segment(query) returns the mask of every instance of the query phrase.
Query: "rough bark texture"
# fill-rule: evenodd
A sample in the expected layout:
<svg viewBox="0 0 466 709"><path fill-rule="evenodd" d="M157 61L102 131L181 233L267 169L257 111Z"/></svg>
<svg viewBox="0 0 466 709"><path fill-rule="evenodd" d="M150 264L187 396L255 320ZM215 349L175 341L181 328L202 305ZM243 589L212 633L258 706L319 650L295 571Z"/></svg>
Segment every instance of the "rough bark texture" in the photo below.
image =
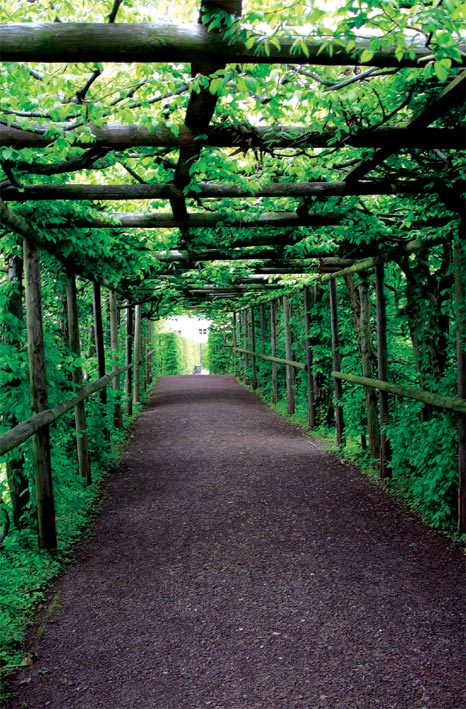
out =
<svg viewBox="0 0 466 709"><path fill-rule="evenodd" d="M6 706L57 709L126 709L130 707L189 709L205 707L240 709L364 708L457 709L464 704L465 671L462 638L464 631L463 556L446 541L428 532L394 500L265 407L229 376L161 378L145 412L138 418L130 449L108 482L107 497L93 537L82 546L75 565L58 584L59 607L51 616L41 641L34 643L38 660L11 683L20 696Z"/></svg>

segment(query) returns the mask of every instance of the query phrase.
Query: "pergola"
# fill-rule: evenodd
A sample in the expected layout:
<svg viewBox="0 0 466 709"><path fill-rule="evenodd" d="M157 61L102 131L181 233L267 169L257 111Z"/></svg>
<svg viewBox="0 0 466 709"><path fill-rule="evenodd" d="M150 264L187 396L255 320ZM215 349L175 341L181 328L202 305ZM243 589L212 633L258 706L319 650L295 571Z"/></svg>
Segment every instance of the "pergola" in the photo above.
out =
<svg viewBox="0 0 466 709"><path fill-rule="evenodd" d="M301 30L275 41L240 30L241 0L204 0L198 24L181 26L166 24L126 24L115 21L120 2L116 1L107 23L83 24L62 22L0 25L0 55L7 66L10 62L51 64L96 63L84 86L76 93L75 103L82 107L102 71L100 63L190 64L194 84L187 101L183 125L149 120L129 124L65 120L62 127L72 153L60 161L22 165L17 151L45 152L63 137L40 124L24 126L19 117L7 113L0 122L0 144L14 155L3 160L5 179L0 185L0 216L2 227L25 238L31 301L39 297L38 248L48 250L65 262L70 276L94 277L72 254L62 255L59 244L44 239L44 232L82 229L85 235L102 228L131 235L132 230L179 229L175 246L152 250L157 269L144 281L124 277L114 290L131 303L150 301L152 284L169 284L187 308L225 300L227 309L240 311L246 296L261 294L270 301L282 275L320 273L332 285L337 277L379 267L390 259L394 244L359 245L346 254L325 238L301 255L288 251L310 234L339 225L351 229L362 210L352 199L367 196L422 196L435 193L447 206L453 222L462 215L462 184L459 177L446 180L424 173L418 151L428 151L445 163L445 152L464 148L464 131L455 111L463 105L466 85L465 45L458 45L459 58L450 60L448 75L442 82L435 74L428 82L413 81L409 97L372 127L348 123L344 131L312 117L291 125L252 123L249 117L219 112L223 71L230 64L242 76L247 66L284 67L291 72L300 67L300 79L312 89L316 79L309 67L342 67L340 84L360 82L385 72L388 83L395 73L407 69L422 73L433 54L428 42L420 43L416 37L405 51L384 44L373 51L370 39L357 37L349 47L340 41L308 36ZM74 173L95 167L108 154L128 155L135 151L144 158L146 148L164 150L154 160L171 155L167 181L146 183L135 169L124 182L106 181L104 171L96 184L75 182ZM260 183L239 171L226 182L198 180L193 169L200 158L219 148L227 156L265 155L276 171L273 181ZM340 162L338 179L312 179L302 182L282 174L283 151L307 159L327 150L344 156L353 149L368 151ZM464 378L464 334L459 326L458 344L458 409L460 425L461 506L460 529L466 525L464 437L464 414L459 413L466 394ZM67 200L70 204L66 217L59 223L45 214L23 218L14 205ZM217 283L203 267L216 262L240 266L240 272L233 271L228 285ZM413 171L386 169L392 155L415 155ZM382 229L397 229L404 219L403 213L376 214ZM35 410L47 409L37 373ZM429 215L413 225L418 231L438 223ZM218 236L217 244L206 246L203 235L206 229ZM427 247L422 241L408 241L403 246L415 252ZM31 338L38 337L39 324L29 312ZM74 204L83 201L94 203L87 215ZM261 203L271 204L274 199L278 208L261 211ZM110 286L103 278L95 277L96 288ZM457 283L458 303L464 299L463 284ZM37 68L30 68L31 80L41 81ZM379 286L383 291L383 275L379 268ZM237 347L254 358L255 351ZM149 119L152 102L144 106ZM338 367L335 363L333 374L338 381ZM69 177L57 183L56 175ZM189 280L194 268L197 279Z"/></svg>

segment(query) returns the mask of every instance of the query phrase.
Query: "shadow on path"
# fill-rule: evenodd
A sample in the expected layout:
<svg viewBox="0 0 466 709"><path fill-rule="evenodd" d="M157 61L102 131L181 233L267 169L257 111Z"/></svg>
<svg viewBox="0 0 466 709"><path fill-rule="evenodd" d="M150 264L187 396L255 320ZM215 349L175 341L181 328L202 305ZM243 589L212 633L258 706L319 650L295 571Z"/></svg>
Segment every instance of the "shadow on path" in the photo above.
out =
<svg viewBox="0 0 466 709"><path fill-rule="evenodd" d="M108 482L108 495L93 539L83 544L76 563L61 582L60 607L47 625L35 666L15 679L12 687L20 697L8 706L59 709L227 709L347 708L456 709L466 705L463 643L465 602L463 557L442 538L437 538L349 466L318 450L300 431L273 413L229 376L161 378L146 410L139 417L125 458Z"/></svg>

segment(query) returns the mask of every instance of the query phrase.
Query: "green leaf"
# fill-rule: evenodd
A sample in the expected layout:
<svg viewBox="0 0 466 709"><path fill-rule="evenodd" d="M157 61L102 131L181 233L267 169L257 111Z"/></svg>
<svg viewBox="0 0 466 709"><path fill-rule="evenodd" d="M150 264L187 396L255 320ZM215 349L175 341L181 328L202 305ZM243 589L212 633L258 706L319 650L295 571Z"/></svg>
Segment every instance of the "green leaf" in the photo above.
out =
<svg viewBox="0 0 466 709"><path fill-rule="evenodd" d="M360 61L363 63L370 62L375 54L370 49L366 48L367 49L364 49L360 56Z"/></svg>

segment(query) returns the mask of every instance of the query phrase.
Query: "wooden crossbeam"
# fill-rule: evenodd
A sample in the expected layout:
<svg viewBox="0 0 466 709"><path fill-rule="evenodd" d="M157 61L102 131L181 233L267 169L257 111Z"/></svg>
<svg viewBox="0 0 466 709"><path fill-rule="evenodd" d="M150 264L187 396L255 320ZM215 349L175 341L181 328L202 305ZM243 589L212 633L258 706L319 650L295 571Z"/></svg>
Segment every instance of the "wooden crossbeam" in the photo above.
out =
<svg viewBox="0 0 466 709"><path fill-rule="evenodd" d="M209 126L203 133L207 137L200 139L187 125L178 125L175 132L162 123L150 129L140 125L125 125L114 123L100 127L89 125L93 139L81 135L76 131L72 145L79 147L103 147L119 150L140 147L169 147L178 148L196 143L212 147L270 148L299 148L326 147L340 143L353 147L389 147L397 150L403 148L463 148L465 143L465 135L462 128L427 128L414 130L407 127L387 127L383 126L371 129L361 129L354 133L341 137L334 130L314 131L301 126L246 126L238 128L232 126L218 125ZM13 147L17 149L46 147L55 141L43 132L34 132L0 124L0 145L7 147Z"/></svg>
<svg viewBox="0 0 466 709"><path fill-rule="evenodd" d="M440 94L440 95L431 101L428 106L418 113L403 126L409 130L423 130L449 110L464 103L466 90L466 71L464 71L448 84ZM376 150L373 156L364 159L346 175L345 182L355 182L362 179L394 152L390 146L385 146Z"/></svg>
<svg viewBox="0 0 466 709"><path fill-rule="evenodd" d="M52 62L56 63L81 62L175 62L272 64L277 63L349 66L364 65L383 67L416 67L422 69L431 55L431 49L413 41L409 51L398 58L395 47L386 47L366 59L362 55L369 43L368 39L356 38L354 48L349 52L337 42L319 38L305 39L307 53L295 51L294 38L282 39L279 49L269 43L269 54L258 52L259 43L248 50L242 41L225 41L200 25L181 25L146 23L114 23L110 24L98 23L12 23L0 25L0 45L3 62ZM464 44L459 47L464 53ZM306 36L305 31L300 37Z"/></svg>
<svg viewBox="0 0 466 709"><path fill-rule="evenodd" d="M219 213L208 213L190 214L187 220L180 222L176 221L171 214L163 213L115 213L104 217L87 220L80 218L66 220L62 225L46 222L40 224L41 228L65 230L71 228L108 228L115 229L122 228L126 229L137 228L152 229L185 227L190 228L220 227L245 228L276 228L306 226L311 227L335 225L341 221L343 215L337 214L300 216L295 213L286 212L278 213L262 213L256 217L241 219L233 219L229 216Z"/></svg>
<svg viewBox="0 0 466 709"><path fill-rule="evenodd" d="M258 189L248 190L240 186L232 184L201 183L187 195L203 198L231 198L286 197L296 198L363 195L418 194L425 193L427 187L425 180L373 180L364 182L352 182L340 181L336 182L276 183L268 184ZM171 201L184 200L184 191L172 183L160 184L101 185L79 184L74 183L61 185L47 184L27 186L20 188L11 186L5 187L0 191L3 201L21 202L32 200L38 201L59 200L127 200L162 199ZM179 210L175 214L178 222L184 220L185 213Z"/></svg>

